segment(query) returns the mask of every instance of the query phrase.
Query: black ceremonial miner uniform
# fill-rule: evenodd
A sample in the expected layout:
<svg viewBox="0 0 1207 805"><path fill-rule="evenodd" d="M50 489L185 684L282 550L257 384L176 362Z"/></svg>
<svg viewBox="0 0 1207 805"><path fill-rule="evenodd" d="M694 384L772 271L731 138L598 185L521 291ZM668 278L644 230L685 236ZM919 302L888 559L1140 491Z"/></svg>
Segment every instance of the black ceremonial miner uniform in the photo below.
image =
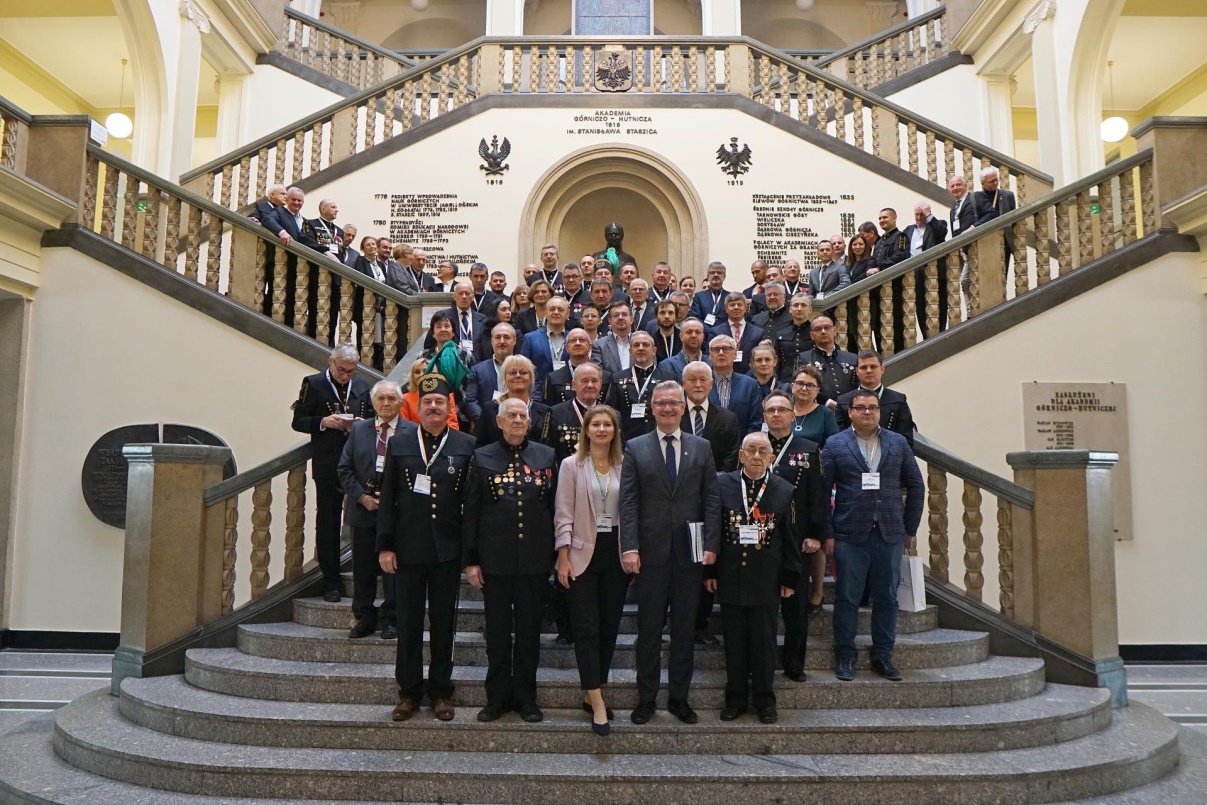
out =
<svg viewBox="0 0 1207 805"><path fill-rule="evenodd" d="M316 557L323 575L327 590L341 590L339 554L343 492L338 480L337 466L347 437L346 431L322 429L321 420L331 414L346 413L362 419L376 416L370 401L370 387L366 381L354 376L346 386L335 384L328 371L303 378L298 398L293 404L292 429L298 432L310 434L312 451L311 470L316 490Z"/></svg>
<svg viewBox="0 0 1207 805"><path fill-rule="evenodd" d="M805 355L814 347L811 335L811 321L807 320L797 327L789 317L788 322L778 328L775 334L774 342L777 354L780 381L789 382L798 366L798 357Z"/></svg>
<svg viewBox="0 0 1207 805"><path fill-rule="evenodd" d="M304 220L300 232L300 243L322 254L328 254L342 264L346 255L346 250L343 244L344 229L319 217ZM316 331L318 316L318 272L316 267L311 270L307 294L308 309L310 313L307 325L307 333L313 338ZM331 276L330 311L340 310L341 278L332 271ZM333 325L330 329L330 343L334 345L337 328ZM360 306L354 302L356 314L360 313Z"/></svg>
<svg viewBox="0 0 1207 805"><path fill-rule="evenodd" d="M778 439L768 434L776 460L770 470L793 486L793 506L797 535L802 553L804 539L811 539L822 542L832 535L829 493L822 474L817 443L791 433L786 439ZM808 628L808 557L803 557L799 594L779 600L785 625L784 645L781 654L781 664L784 671L793 674L804 671Z"/></svg>
<svg viewBox="0 0 1207 805"><path fill-rule="evenodd" d="M544 383L542 401L551 407L574 398L574 393L571 385L573 378L573 369L567 361L566 365L549 373L545 378ZM611 373L600 368L601 378L600 402L607 400L612 377Z"/></svg>
<svg viewBox="0 0 1207 805"><path fill-rule="evenodd" d="M912 448L916 426L905 394L882 386L874 390L880 400L880 426L905 437ZM835 413L837 423L840 431L851 426L849 408L854 394L853 390L837 398L838 407Z"/></svg>
<svg viewBox="0 0 1207 805"><path fill-rule="evenodd" d="M486 681L487 704L504 710L534 705L544 593L553 564L554 548L553 514L556 476L554 448L527 440L517 448L501 440L475 451L462 528L464 566L481 566L484 582L485 626L488 666Z"/></svg>
<svg viewBox="0 0 1207 805"><path fill-rule="evenodd" d="M818 401L823 402L836 399L846 393L858 388L858 378L856 373L857 357L854 353L847 352L836 347L828 355L821 347L814 347L798 356L798 365L812 364L817 368L821 377Z"/></svg>
<svg viewBox="0 0 1207 805"><path fill-rule="evenodd" d="M561 460L575 453L579 442L582 426L582 421L587 409L574 398L552 407L549 417L549 440L555 451L557 464L560 468Z"/></svg>
<svg viewBox="0 0 1207 805"><path fill-rule="evenodd" d="M425 602L430 620L430 661L426 691L431 700L452 698L453 647L460 576L462 511L475 444L473 436L447 427L441 435L433 436L421 427L417 431L403 432L391 438L388 446L378 514L377 551L395 551L398 565L395 575L398 627L399 631L395 672L401 698L408 697L418 706L425 692L422 659ZM430 495L416 490L416 480L424 474L429 478Z"/></svg>
<svg viewBox="0 0 1207 805"><path fill-rule="evenodd" d="M781 586L797 589L801 575L802 563L799 537L793 512L793 489L788 482L769 472L759 481L752 481L740 470L718 475L722 524L722 540L715 568L717 591L724 626L727 678L725 702L727 707L745 708L752 703L759 711L776 705L772 688L776 663L776 618ZM742 536L742 525L757 526L757 536ZM748 538L752 544L742 544Z"/></svg>
<svg viewBox="0 0 1207 805"><path fill-rule="evenodd" d="M620 413L623 436L626 441L648 433L656 427L650 400L655 386L659 382L655 375L655 364L644 370L634 365L627 371L614 376L607 402Z"/></svg>

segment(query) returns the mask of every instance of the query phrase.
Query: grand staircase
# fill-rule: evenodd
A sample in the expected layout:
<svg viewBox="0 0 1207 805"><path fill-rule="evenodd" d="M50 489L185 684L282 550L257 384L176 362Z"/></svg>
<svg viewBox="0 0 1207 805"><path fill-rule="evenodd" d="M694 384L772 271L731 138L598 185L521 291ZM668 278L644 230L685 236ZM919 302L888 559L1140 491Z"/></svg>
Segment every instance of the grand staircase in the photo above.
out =
<svg viewBox="0 0 1207 805"><path fill-rule="evenodd" d="M426 707L410 722L394 723L393 641L348 638L350 603L295 598L293 621L239 626L237 647L188 650L184 675L125 680L117 699L102 691L71 703L51 721L33 722L0 741L0 752L11 761L0 772L0 802L78 802L82 790L90 803L214 801L218 799L557 803L579 798L610 802L846 802L908 803L929 802L1023 803L1071 800L1141 786L1165 775L1178 763L1178 726L1143 705L1112 710L1107 690L1047 683L1042 659L991 655L987 633L940 628L937 608L901 616L896 656L905 680L893 684L861 669L852 683L838 682L831 673L830 605L810 622L809 679L798 684L777 676L780 722L767 727L748 715L726 724L717 719L724 689L723 650L698 646L692 700L702 714L700 724L686 727L661 710L646 726L631 725L626 712L636 704L633 670L634 606L628 603L607 698L618 714L609 738L591 733L571 650L543 634L537 698L547 717L540 724L525 724L514 713L488 725L475 721L476 709L485 704L481 593L462 583L455 651L458 712L453 723L436 722ZM868 612L860 616L860 668L867 669Z"/></svg>

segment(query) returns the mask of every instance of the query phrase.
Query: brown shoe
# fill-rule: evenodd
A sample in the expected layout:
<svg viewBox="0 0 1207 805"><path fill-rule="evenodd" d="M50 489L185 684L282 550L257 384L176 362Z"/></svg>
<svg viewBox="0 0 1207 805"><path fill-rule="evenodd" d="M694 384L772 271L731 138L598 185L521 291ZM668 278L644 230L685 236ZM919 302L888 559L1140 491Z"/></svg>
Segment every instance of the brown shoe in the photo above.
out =
<svg viewBox="0 0 1207 805"><path fill-rule="evenodd" d="M401 722L410 719L416 710L415 702L408 698L404 698L400 702L394 709L392 713L392 720L396 722Z"/></svg>
<svg viewBox="0 0 1207 805"><path fill-rule="evenodd" d="M445 721L452 721L455 715L455 708L452 700L441 698L436 698L432 704L432 709L435 716L438 720Z"/></svg>

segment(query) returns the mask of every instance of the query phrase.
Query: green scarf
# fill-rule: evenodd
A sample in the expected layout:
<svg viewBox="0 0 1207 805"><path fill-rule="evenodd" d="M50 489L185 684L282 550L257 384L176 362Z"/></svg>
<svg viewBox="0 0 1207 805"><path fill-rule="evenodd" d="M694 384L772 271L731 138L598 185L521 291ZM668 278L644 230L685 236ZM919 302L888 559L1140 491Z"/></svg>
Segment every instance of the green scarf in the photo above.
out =
<svg viewBox="0 0 1207 805"><path fill-rule="evenodd" d="M461 358L456 341L448 341L439 349L429 362L426 371L430 373L435 372L443 376L455 390L460 388L465 378L471 371Z"/></svg>

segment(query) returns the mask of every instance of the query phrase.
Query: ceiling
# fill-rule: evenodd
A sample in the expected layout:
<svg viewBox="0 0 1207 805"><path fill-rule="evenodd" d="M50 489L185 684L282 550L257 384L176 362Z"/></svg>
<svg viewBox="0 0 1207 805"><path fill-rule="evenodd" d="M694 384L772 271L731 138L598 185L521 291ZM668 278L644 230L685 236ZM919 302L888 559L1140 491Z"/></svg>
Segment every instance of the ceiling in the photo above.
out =
<svg viewBox="0 0 1207 805"><path fill-rule="evenodd" d="M1108 57L1113 62L1114 102L1112 106L1110 80L1104 80L1102 101L1105 108L1124 111L1141 109L1181 80L1207 63L1203 42L1207 41L1207 0L1191 0L1199 13L1195 16L1128 16L1127 9L1133 5L1148 5L1152 0L1129 0L1125 13L1118 21ZM1029 58L1015 73L1018 86L1013 98L1014 106L1028 108L1035 107L1035 89L1032 63ZM1180 6L1191 4L1161 0L1161 4Z"/></svg>

